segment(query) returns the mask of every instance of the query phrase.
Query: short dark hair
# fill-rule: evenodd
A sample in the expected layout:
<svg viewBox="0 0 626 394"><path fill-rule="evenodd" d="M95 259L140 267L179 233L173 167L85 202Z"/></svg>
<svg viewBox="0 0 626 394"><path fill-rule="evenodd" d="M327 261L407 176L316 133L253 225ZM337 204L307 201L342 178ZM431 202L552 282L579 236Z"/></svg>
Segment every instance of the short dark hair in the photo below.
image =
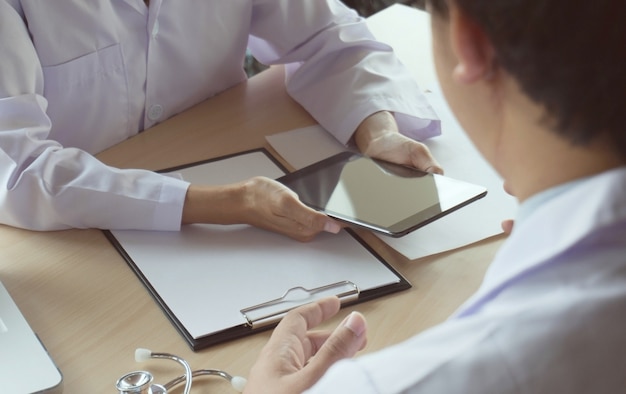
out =
<svg viewBox="0 0 626 394"><path fill-rule="evenodd" d="M448 11L448 3L453 2L480 26L491 41L494 47L498 64L517 80L524 92L533 100L546 108L551 128L574 144L584 145L600 135L606 136L618 153L626 162L626 125L624 119L626 115L626 0L428 0L433 12L446 16Z"/></svg>

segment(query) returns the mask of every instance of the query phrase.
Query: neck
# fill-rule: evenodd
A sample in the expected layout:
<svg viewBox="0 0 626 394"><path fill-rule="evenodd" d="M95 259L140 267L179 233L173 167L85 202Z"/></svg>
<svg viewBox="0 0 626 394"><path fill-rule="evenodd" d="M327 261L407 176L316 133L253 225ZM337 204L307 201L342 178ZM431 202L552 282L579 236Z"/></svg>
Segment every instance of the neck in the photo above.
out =
<svg viewBox="0 0 626 394"><path fill-rule="evenodd" d="M606 141L596 140L585 146L575 145L548 128L543 119L543 109L531 102L522 94L515 94L513 99L504 104L503 115L502 133L497 145L495 158L496 166L506 181L509 190L521 202L535 194L555 186L571 181L596 174L624 165L623 162Z"/></svg>

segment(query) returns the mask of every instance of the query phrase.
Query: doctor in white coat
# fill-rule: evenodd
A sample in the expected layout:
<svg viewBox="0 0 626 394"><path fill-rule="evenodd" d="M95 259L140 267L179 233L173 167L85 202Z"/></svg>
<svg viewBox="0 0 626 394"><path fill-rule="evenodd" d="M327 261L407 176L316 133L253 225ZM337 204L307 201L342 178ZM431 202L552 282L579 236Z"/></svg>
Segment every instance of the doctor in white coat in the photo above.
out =
<svg viewBox="0 0 626 394"><path fill-rule="evenodd" d="M287 64L286 84L288 92L343 144L353 140L364 153L440 173L441 169L420 140L439 134L439 121L413 81L388 46L374 40L361 17L337 0L230 0L226 1L156 0L75 0L53 1L29 0L0 0L0 223L36 230L83 228L178 230L183 223L249 223L305 241L320 231L338 232L339 226L324 215L302 205L295 196L276 182L261 177L223 187L201 187L148 171L109 168L92 155L245 80L243 66L247 47L264 64Z"/></svg>
<svg viewBox="0 0 626 394"><path fill-rule="evenodd" d="M506 181L509 189L522 203L511 234L492 263L479 290L446 321L402 343L350 360L366 343L366 325L363 316L354 311L332 333L308 331L337 312L340 303L334 297L292 312L279 324L250 373L245 393L465 393L550 393L623 393L626 389L626 128L622 119L626 97L626 58L623 45L626 34L626 3L620 0L546 0L540 1L430 0L436 69L446 98L471 140Z"/></svg>

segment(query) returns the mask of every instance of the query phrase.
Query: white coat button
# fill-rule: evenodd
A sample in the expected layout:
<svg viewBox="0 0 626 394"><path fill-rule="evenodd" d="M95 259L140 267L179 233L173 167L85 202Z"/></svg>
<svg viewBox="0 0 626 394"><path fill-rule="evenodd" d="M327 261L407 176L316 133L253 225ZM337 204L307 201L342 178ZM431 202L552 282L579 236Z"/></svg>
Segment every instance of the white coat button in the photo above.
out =
<svg viewBox="0 0 626 394"><path fill-rule="evenodd" d="M148 111L148 118L153 121L160 119L163 114L163 107L160 105L156 104L151 106L150 107Z"/></svg>

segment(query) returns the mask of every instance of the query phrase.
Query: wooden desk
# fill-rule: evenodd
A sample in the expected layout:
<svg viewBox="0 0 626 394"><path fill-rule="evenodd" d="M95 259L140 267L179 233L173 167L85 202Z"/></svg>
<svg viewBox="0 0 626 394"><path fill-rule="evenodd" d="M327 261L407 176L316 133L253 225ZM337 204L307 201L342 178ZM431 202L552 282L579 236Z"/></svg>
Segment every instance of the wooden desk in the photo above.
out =
<svg viewBox="0 0 626 394"><path fill-rule="evenodd" d="M34 232L0 226L0 277L64 374L65 393L114 393L117 378L128 371L147 368L155 374L157 382L163 383L182 371L175 363L157 360L144 364L134 363L134 349L140 347L177 354L187 359L194 368L216 367L245 377L271 332L266 332L212 347L196 353L190 349L122 258L99 230L73 230L54 232ZM98 155L106 163L117 166L158 169L266 145L263 136L312 124L313 120L301 107L290 99L283 88L283 68L272 68L204 103ZM443 320L476 289L502 238L498 237L455 251L412 261L405 259L371 234L362 235L414 285L412 289L355 306L367 316L369 323L369 342L364 352L370 352L405 339ZM220 379L203 378L196 381L195 392L232 392L229 385ZM337 325L350 310L344 310L326 326Z"/></svg>

